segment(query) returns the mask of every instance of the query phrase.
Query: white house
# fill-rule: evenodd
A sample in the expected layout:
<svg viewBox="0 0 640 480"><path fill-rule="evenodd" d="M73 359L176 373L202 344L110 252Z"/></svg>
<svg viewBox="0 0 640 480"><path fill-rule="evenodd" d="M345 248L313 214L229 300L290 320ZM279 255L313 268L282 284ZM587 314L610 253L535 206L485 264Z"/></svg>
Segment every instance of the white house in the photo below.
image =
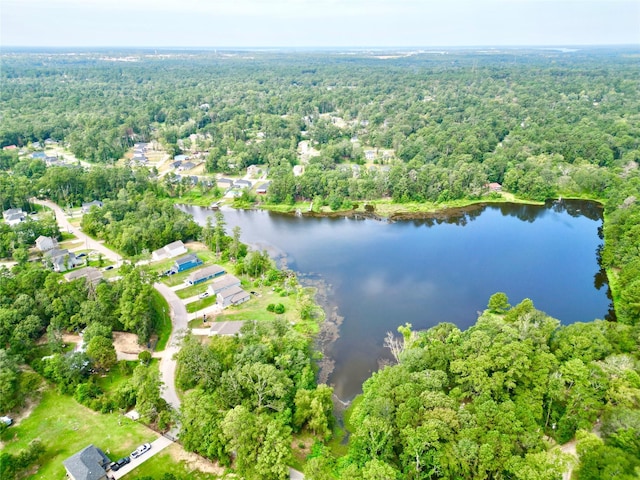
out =
<svg viewBox="0 0 640 480"><path fill-rule="evenodd" d="M152 260L155 261L165 259L172 258L188 253L187 249L182 241L179 240L166 245L160 249L156 250L152 252Z"/></svg>
<svg viewBox="0 0 640 480"><path fill-rule="evenodd" d="M14 208L3 211L3 217L6 223L11 226L17 225L19 223L25 221L26 217L26 213L19 208Z"/></svg>
<svg viewBox="0 0 640 480"><path fill-rule="evenodd" d="M42 252L46 251L51 250L58 247L58 243L56 239L51 237L41 235L35 241L37 249Z"/></svg>
<svg viewBox="0 0 640 480"><path fill-rule="evenodd" d="M102 208L103 206L103 202L98 200L94 200L90 202L83 203L82 206L81 210L83 214L88 213L93 206L97 207L98 208Z"/></svg>
<svg viewBox="0 0 640 480"><path fill-rule="evenodd" d="M232 287L240 286L241 282L238 278L231 274L227 274L218 279L214 280L208 287L208 291L210 295L216 295L225 290Z"/></svg>
<svg viewBox="0 0 640 480"><path fill-rule="evenodd" d="M216 303L224 308L230 305L238 305L247 302L250 298L250 294L238 286L234 286L226 289L218 293L216 299Z"/></svg>

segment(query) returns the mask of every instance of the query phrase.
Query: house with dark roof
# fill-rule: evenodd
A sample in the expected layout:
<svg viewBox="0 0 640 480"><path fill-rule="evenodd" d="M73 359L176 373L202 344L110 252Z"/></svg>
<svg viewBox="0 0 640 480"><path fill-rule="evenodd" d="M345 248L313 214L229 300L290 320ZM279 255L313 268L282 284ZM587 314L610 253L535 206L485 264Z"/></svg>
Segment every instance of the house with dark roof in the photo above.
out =
<svg viewBox="0 0 640 480"><path fill-rule="evenodd" d="M186 161L188 162L183 162L181 166L180 166L178 170L184 171L193 169L195 166L196 165L192 162Z"/></svg>
<svg viewBox="0 0 640 480"><path fill-rule="evenodd" d="M110 462L109 458L105 455L103 451L93 445L89 445L79 452L63 461L68 477L72 480L107 480L108 478L106 471Z"/></svg>
<svg viewBox="0 0 640 480"><path fill-rule="evenodd" d="M203 261L195 255L189 254L184 256L177 258L172 269L176 272L181 272L198 266L203 264Z"/></svg>
<svg viewBox="0 0 640 480"><path fill-rule="evenodd" d="M247 302L250 298L250 294L238 286L234 286L226 289L221 292L217 294L216 303L224 308L231 305L238 305Z"/></svg>
<svg viewBox="0 0 640 480"><path fill-rule="evenodd" d="M50 264L55 272L63 272L74 268L81 263L78 260L73 252L70 252L66 249L57 249L55 248L44 253L45 264Z"/></svg>
<svg viewBox="0 0 640 480"><path fill-rule="evenodd" d="M234 186L240 188L250 188L252 187L252 183L250 181L242 179L241 179L234 181Z"/></svg>
<svg viewBox="0 0 640 480"><path fill-rule="evenodd" d="M103 206L103 202L98 200L93 200L93 201L85 203L82 204L82 206L81 210L83 214L89 212L92 206L93 207L94 206L98 208L102 208Z"/></svg>
<svg viewBox="0 0 640 480"><path fill-rule="evenodd" d="M208 291L210 295L216 295L221 292L231 287L240 286L241 282L238 278L231 274L227 274L218 279L214 280L209 286L207 291Z"/></svg>
<svg viewBox="0 0 640 480"><path fill-rule="evenodd" d="M17 225L19 223L25 221L26 217L26 213L20 208L11 208L3 211L3 217L6 223L11 226Z"/></svg>
<svg viewBox="0 0 640 480"><path fill-rule="evenodd" d="M195 285L206 281L212 278L218 277L225 274L225 270L221 267L217 265L212 265L203 268L190 274L185 282L189 285Z"/></svg>
<svg viewBox="0 0 640 480"><path fill-rule="evenodd" d="M91 283L94 285L98 284L103 278L102 271L94 267L87 267L72 271L64 275L65 279L70 282L79 278L85 278L87 282Z"/></svg>
<svg viewBox="0 0 640 480"><path fill-rule="evenodd" d="M218 187L221 188L231 188L233 184L233 180L226 178L222 177L216 180L216 182Z"/></svg>

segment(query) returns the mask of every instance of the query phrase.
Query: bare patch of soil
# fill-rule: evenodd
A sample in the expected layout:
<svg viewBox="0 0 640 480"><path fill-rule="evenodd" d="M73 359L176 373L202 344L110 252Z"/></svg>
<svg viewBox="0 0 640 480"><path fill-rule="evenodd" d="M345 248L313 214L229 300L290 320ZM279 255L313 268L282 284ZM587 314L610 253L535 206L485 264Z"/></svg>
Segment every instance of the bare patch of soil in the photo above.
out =
<svg viewBox="0 0 640 480"><path fill-rule="evenodd" d="M119 332L113 332L114 342L114 346L116 351L121 353L138 354L143 351L147 349L143 346L138 344L138 340L137 335L131 333Z"/></svg>
<svg viewBox="0 0 640 480"><path fill-rule="evenodd" d="M216 475L222 475L224 472L224 468L220 467L217 463L214 463L194 453L185 451L182 447L175 444L169 447L167 451L168 451L173 459L177 462L184 462L191 471L195 470Z"/></svg>

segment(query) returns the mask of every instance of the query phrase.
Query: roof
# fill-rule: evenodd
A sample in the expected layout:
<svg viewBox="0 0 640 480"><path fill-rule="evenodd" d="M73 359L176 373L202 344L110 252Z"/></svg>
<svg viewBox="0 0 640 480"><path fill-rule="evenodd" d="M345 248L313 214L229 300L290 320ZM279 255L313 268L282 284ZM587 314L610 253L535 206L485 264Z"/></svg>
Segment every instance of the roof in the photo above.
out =
<svg viewBox="0 0 640 480"><path fill-rule="evenodd" d="M192 282L215 275L226 273L224 269L218 265L210 265L192 273L189 277L188 280Z"/></svg>
<svg viewBox="0 0 640 480"><path fill-rule="evenodd" d="M173 250L184 249L185 247L184 243L180 240L169 243L163 247L163 248L170 252L171 251Z"/></svg>
<svg viewBox="0 0 640 480"><path fill-rule="evenodd" d="M85 203L82 204L82 208L87 208L93 206L102 207L104 203L98 200L93 200L93 201Z"/></svg>
<svg viewBox="0 0 640 480"><path fill-rule="evenodd" d="M12 209L8 209L3 212L3 216L5 219L9 216L21 213L22 214L24 215L24 213L21 208L10 208Z"/></svg>
<svg viewBox="0 0 640 480"><path fill-rule="evenodd" d="M108 464L109 460L101 450L93 445L89 445L79 452L63 461L64 466L74 480L100 480L106 477L106 472L103 466Z"/></svg>
<svg viewBox="0 0 640 480"><path fill-rule="evenodd" d="M219 292L228 288L235 285L240 285L240 280L236 277L234 275L228 274L212 282L210 286L211 290L215 293Z"/></svg>
<svg viewBox="0 0 640 480"><path fill-rule="evenodd" d="M86 278L88 282L95 284L99 282L103 277L102 272L98 269L94 267L86 267L68 273L64 275L65 279L68 281L72 281L79 278Z"/></svg>
<svg viewBox="0 0 640 480"><path fill-rule="evenodd" d="M245 298L251 295L239 286L231 286L218 294L219 297L225 298L229 298L233 302L238 299Z"/></svg>
<svg viewBox="0 0 640 480"><path fill-rule="evenodd" d="M176 259L175 262L177 265L181 265L193 262L197 263L202 261L195 255L193 254L189 254L183 256Z"/></svg>
<svg viewBox="0 0 640 480"><path fill-rule="evenodd" d="M55 248L53 249L48 251L43 255L46 257L51 258L55 258L63 256L69 254L69 251L66 249L59 249Z"/></svg>

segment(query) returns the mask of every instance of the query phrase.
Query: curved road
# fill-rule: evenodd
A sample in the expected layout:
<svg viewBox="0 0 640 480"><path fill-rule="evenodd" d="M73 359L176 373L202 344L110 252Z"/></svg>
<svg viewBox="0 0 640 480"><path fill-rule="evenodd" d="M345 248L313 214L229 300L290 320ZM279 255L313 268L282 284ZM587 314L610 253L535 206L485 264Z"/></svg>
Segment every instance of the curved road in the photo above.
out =
<svg viewBox="0 0 640 480"><path fill-rule="evenodd" d="M160 358L160 378L166 387L162 391L162 396L174 409L179 410L180 402L175 386L176 361L173 356L179 351L180 334L188 328L187 312L183 303L179 298L170 288L163 284L155 283L154 287L165 299L169 305L172 322L172 332L166 349L154 356ZM72 225L61 208L52 201L46 200L31 199L32 202L50 208L55 214L57 222L61 230L72 233L79 239L84 242L87 248L98 251L117 265L121 264L121 256L82 232L79 228Z"/></svg>

